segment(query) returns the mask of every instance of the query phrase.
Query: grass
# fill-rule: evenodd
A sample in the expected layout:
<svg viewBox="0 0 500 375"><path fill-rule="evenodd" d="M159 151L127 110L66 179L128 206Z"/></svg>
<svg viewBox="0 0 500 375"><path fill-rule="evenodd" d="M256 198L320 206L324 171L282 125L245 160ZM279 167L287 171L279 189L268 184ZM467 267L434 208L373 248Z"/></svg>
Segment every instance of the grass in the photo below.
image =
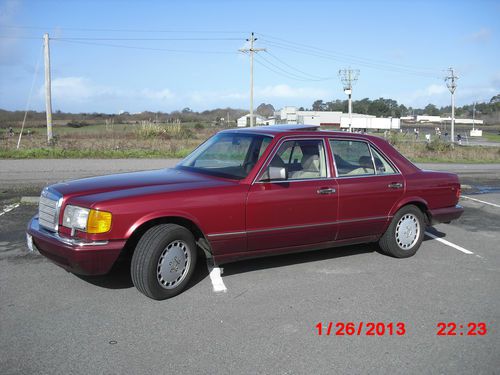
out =
<svg viewBox="0 0 500 375"><path fill-rule="evenodd" d="M483 131L482 137L488 140L489 141L500 142L500 134L488 133Z"/></svg>
<svg viewBox="0 0 500 375"><path fill-rule="evenodd" d="M193 150L189 149L180 149L176 151L168 151L140 149L112 150L72 149L66 149L55 147L48 147L46 148L37 148L14 150L16 149L4 150L0 150L0 159L77 159L82 158L107 159L130 158L184 158Z"/></svg>
<svg viewBox="0 0 500 375"><path fill-rule="evenodd" d="M500 147L472 146L463 146L456 144L453 147L450 143L442 141L436 138L430 142L426 142L421 140L415 140L412 136L408 136L398 133L393 133L388 137L388 141L400 152L411 161L420 163L431 162L454 163L500 163Z"/></svg>

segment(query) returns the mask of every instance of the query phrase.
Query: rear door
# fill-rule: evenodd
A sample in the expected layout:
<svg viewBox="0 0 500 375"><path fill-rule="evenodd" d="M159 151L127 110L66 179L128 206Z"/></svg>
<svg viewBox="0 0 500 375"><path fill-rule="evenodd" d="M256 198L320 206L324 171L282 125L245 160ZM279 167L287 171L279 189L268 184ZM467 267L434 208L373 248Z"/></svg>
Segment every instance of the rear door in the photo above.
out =
<svg viewBox="0 0 500 375"><path fill-rule="evenodd" d="M337 208L338 204L336 179L332 178L327 161L325 138L319 137L303 139L285 139L276 146L276 151L272 155L251 187L248 194L246 218L248 250L253 251L265 250L315 244L334 240L336 232ZM273 180L269 178L268 166L285 169L287 173L286 178Z"/></svg>
<svg viewBox="0 0 500 375"><path fill-rule="evenodd" d="M381 234L390 218L391 209L403 194L405 187L405 182L402 175L386 156L369 143L363 140L349 139L330 139L330 145L334 159L337 175L339 207L338 221L339 225L337 240Z"/></svg>

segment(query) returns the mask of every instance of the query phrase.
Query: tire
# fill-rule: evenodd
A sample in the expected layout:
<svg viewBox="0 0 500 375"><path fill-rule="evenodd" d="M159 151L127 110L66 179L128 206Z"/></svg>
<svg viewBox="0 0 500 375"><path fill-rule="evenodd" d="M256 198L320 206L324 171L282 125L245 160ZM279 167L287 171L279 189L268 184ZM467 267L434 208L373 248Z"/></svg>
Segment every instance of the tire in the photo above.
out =
<svg viewBox="0 0 500 375"><path fill-rule="evenodd" d="M181 292L185 288L191 277L196 266L197 252L195 240L191 232L184 227L174 224L160 224L147 230L137 244L131 262L131 276L134 286L143 294L155 300L161 300L173 297Z"/></svg>
<svg viewBox="0 0 500 375"><path fill-rule="evenodd" d="M425 229L425 222L423 213L419 208L413 205L408 205L401 208L395 215L387 230L378 242L381 249L385 254L398 258L405 258L413 256L419 248L423 240Z"/></svg>

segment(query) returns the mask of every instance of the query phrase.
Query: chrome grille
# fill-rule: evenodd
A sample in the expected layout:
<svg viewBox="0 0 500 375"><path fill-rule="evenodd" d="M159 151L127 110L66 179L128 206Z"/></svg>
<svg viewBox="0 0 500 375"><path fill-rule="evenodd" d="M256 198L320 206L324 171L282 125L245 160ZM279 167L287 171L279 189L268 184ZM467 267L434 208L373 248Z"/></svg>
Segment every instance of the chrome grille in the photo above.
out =
<svg viewBox="0 0 500 375"><path fill-rule="evenodd" d="M53 231L57 231L58 227L59 213L60 207L61 195L54 191L47 188L42 191L39 203L39 225L49 230Z"/></svg>

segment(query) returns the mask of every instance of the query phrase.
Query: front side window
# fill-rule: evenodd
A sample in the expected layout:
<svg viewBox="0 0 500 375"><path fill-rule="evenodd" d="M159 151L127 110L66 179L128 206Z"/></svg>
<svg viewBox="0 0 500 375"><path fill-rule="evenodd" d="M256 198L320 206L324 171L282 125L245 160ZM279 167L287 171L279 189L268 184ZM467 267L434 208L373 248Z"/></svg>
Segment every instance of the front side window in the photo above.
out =
<svg viewBox="0 0 500 375"><path fill-rule="evenodd" d="M351 176L374 175L375 171L369 147L366 142L349 140L331 140L330 144L333 151L335 161L337 169L338 176Z"/></svg>
<svg viewBox="0 0 500 375"><path fill-rule="evenodd" d="M242 179L246 177L270 143L272 138L267 136L261 135L234 133L220 133L207 141L182 161L177 167L188 169L197 172L234 179Z"/></svg>
<svg viewBox="0 0 500 375"><path fill-rule="evenodd" d="M315 179L327 177L327 169L324 145L322 140L293 140L285 142L280 146L260 180L269 180L269 167L281 168L285 168L285 175L287 180Z"/></svg>

